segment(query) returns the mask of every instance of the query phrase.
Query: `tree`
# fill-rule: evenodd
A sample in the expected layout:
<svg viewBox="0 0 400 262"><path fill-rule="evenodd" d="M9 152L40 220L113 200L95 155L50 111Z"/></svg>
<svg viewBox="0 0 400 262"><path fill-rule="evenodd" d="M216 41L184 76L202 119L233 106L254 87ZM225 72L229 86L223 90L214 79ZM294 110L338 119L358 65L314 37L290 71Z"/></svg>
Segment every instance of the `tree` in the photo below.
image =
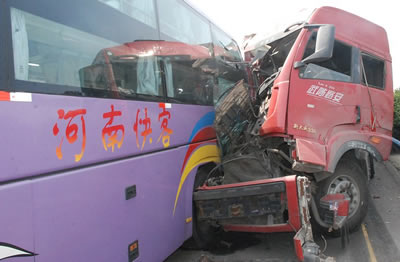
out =
<svg viewBox="0 0 400 262"><path fill-rule="evenodd" d="M394 93L394 114L393 133L393 137L394 137L399 140L400 140L400 89L396 89Z"/></svg>

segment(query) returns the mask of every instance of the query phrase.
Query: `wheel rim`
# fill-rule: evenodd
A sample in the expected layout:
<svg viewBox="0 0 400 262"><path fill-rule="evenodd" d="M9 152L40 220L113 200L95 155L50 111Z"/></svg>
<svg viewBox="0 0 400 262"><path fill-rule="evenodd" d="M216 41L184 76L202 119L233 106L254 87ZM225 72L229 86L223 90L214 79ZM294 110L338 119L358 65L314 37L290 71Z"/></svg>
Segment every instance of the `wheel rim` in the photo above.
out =
<svg viewBox="0 0 400 262"><path fill-rule="evenodd" d="M344 194L347 199L349 199L349 211L348 216L349 218L353 216L359 207L360 205L360 191L358 185L354 182L353 178L350 177L346 175L343 175L336 177L329 185L327 194Z"/></svg>

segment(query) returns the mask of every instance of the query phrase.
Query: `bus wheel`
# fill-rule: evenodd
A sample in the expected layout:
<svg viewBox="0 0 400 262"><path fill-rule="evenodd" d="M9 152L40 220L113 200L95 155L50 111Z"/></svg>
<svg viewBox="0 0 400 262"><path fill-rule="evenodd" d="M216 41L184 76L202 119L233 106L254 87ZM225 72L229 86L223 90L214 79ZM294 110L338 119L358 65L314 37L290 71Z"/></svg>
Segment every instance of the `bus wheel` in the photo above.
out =
<svg viewBox="0 0 400 262"><path fill-rule="evenodd" d="M363 173L363 172L357 161L347 159L343 159L336 168L334 174L323 180L318 184L317 197L318 202L325 194L335 194L340 193L345 195L350 200L348 217L346 222L350 231L356 231L361 224L367 213L368 205L368 194L367 175ZM341 230L337 230L332 232L334 236L338 236Z"/></svg>
<svg viewBox="0 0 400 262"><path fill-rule="evenodd" d="M197 218L194 203L193 202L193 207L192 230L192 237L184 242L182 246L184 249L193 250L207 250L215 246L218 242L221 235L222 231L221 227L216 225L215 226L211 224L206 221L199 221Z"/></svg>
<svg viewBox="0 0 400 262"><path fill-rule="evenodd" d="M191 238L185 242L183 247L189 249L200 249L204 250L209 248L213 246L218 240L222 230L220 226L214 225L208 221L204 220L199 220L197 217L197 211L195 202L193 200L192 209L192 238ZM209 173L216 165L208 164L198 169L194 183L193 192L195 192L197 188L203 185Z"/></svg>
<svg viewBox="0 0 400 262"><path fill-rule="evenodd" d="M200 221L195 217L193 217L193 226L192 233L193 239L198 249L206 250L214 246L215 246L218 241L221 232L221 228L218 226L214 226L209 223L206 221Z"/></svg>

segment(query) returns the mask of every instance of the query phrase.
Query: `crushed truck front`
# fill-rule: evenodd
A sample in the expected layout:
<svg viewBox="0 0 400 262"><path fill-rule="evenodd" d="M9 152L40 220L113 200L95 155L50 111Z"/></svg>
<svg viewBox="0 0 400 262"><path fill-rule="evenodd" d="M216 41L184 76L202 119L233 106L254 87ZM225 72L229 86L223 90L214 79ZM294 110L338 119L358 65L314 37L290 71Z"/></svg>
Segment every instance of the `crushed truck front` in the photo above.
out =
<svg viewBox="0 0 400 262"><path fill-rule="evenodd" d="M343 232L356 228L362 221L366 214L368 203L368 180L374 177L373 159L380 161L388 158L391 146L393 102L391 60L386 33L383 28L353 14L331 7L323 7L315 10L307 21L295 24L282 32L260 41L246 43L245 58L248 63L252 87L241 82L223 95L215 106L216 112L215 126L222 157L221 164L210 169L207 175L197 179L194 197L195 211L194 235L200 236L201 232L210 234L219 228L235 231L260 232L305 231L295 238L295 245L306 246L305 235L309 234L308 221L302 215L311 213L318 225L326 231ZM303 201L297 196L303 189L310 192L309 197ZM307 180L307 186L299 187L297 182L303 178ZM345 212L338 216L337 206L343 204ZM326 199L330 204L326 211Z"/></svg>

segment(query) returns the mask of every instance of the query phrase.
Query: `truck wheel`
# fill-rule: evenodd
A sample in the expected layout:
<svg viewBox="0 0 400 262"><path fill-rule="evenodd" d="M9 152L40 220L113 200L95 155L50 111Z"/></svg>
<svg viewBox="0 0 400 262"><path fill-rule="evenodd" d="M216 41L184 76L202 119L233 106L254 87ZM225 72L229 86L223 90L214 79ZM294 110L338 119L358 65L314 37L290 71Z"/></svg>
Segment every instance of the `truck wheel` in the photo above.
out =
<svg viewBox="0 0 400 262"><path fill-rule="evenodd" d="M361 168L357 162L348 159L344 159L337 166L334 174L325 179L318 184L317 197L318 202L325 194L332 194L341 193L350 199L349 208L349 212L347 220L347 224L350 231L356 231L361 224L367 213L368 205L368 196L367 175L363 173ZM340 230L333 231L333 235L337 236Z"/></svg>

